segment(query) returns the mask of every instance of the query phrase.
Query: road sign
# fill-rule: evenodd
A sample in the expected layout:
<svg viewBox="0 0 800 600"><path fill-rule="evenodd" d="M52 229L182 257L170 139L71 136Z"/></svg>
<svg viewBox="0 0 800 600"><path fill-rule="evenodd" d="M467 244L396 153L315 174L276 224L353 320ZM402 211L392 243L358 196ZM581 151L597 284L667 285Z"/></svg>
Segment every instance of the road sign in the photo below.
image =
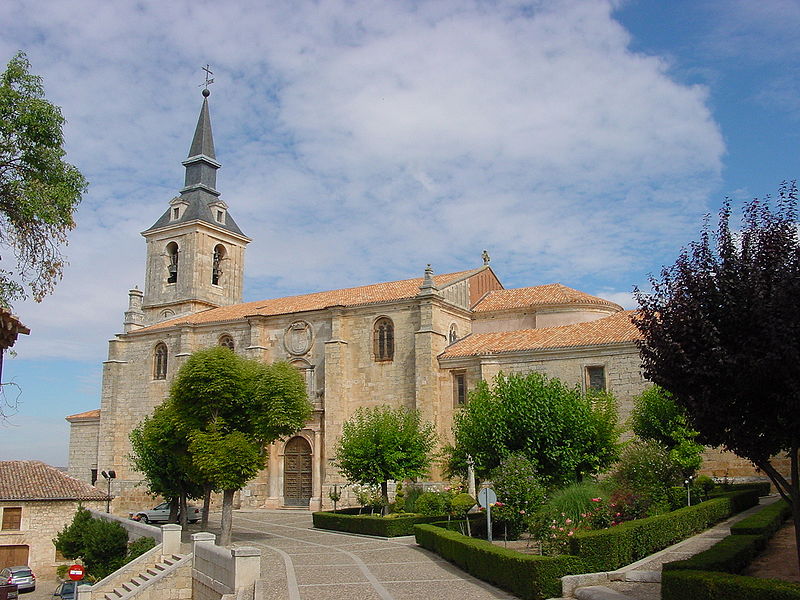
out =
<svg viewBox="0 0 800 600"><path fill-rule="evenodd" d="M68 575L71 580L76 581L82 580L85 574L85 570L82 565L74 564L69 567L68 571Z"/></svg>
<svg viewBox="0 0 800 600"><path fill-rule="evenodd" d="M488 506L497 502L497 496L493 489L489 488L484 488L479 491L478 498L479 505L487 509Z"/></svg>

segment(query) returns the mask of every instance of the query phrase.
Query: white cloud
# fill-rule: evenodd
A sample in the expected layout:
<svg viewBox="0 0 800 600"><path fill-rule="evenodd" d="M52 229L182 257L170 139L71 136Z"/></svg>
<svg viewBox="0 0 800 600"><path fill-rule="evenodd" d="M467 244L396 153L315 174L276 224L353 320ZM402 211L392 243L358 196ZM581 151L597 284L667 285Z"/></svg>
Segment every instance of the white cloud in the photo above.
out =
<svg viewBox="0 0 800 600"><path fill-rule="evenodd" d="M630 52L628 34L612 17L609 2L540 2L524 8L514 2L246 2L213 6L184 1L153 4L84 2L32 4L17 0L0 6L0 19L8 25L0 44L0 57L25 48L36 72L44 76L49 98L65 109L69 158L83 169L92 183L68 251L72 264L55 295L39 306L26 304L17 309L34 332L19 348L23 356L103 357L105 340L120 329L129 286L143 283L144 244L138 233L155 221L182 185L182 167L199 107L200 65L209 62L215 71L211 108L220 170L219 187L244 232L255 239L248 250L248 295L271 296L420 275L429 261L438 272L477 266L486 247L507 287L563 280L621 289L656 267L694 231L719 174L724 144L707 106L707 90L671 81L664 60Z"/></svg>

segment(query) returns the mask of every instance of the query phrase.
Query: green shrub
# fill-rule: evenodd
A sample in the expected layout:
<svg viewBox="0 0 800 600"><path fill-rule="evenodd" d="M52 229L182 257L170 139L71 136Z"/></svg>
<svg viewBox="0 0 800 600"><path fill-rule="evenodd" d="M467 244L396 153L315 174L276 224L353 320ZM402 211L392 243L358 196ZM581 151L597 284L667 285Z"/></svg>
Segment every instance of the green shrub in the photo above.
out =
<svg viewBox="0 0 800 600"><path fill-rule="evenodd" d="M758 495L753 489L739 492L733 492L697 505L680 509L666 514L622 523L609 529L581 532L574 535L570 541L570 553L586 560L598 571L610 571L631 563L707 528L711 525L731 515L758 504Z"/></svg>
<svg viewBox="0 0 800 600"><path fill-rule="evenodd" d="M447 518L442 514L435 516L424 516L419 514L403 513L395 513L386 517L367 515L355 515L339 512L335 513L329 512L315 512L312 516L314 527L323 529L384 537L394 537L414 534L413 526L418 523L427 523Z"/></svg>
<svg viewBox="0 0 800 600"><path fill-rule="evenodd" d="M667 570L662 573L661 592L663 600L800 600L800 585L773 579L765 579L721 573L685 570Z"/></svg>
<svg viewBox="0 0 800 600"><path fill-rule="evenodd" d="M467 537L456 532L432 525L416 525L415 530L416 541L419 545L434 552L475 577L509 591L526 600L537 600L561 596L561 576L587 572L587 566L579 557L569 556L546 557L524 554L485 542L487 541Z"/></svg>
<svg viewBox="0 0 800 600"><path fill-rule="evenodd" d="M476 500L472 496L465 492L462 492L455 496L451 501L451 507L453 512L457 515L462 516L476 504Z"/></svg>
<svg viewBox="0 0 800 600"><path fill-rule="evenodd" d="M87 575L100 580L124 564L127 551L128 534L124 528L117 523L91 517L90 511L79 507L71 523L58 533L53 542L56 548L67 559L82 558L86 567Z"/></svg>
<svg viewBox="0 0 800 600"><path fill-rule="evenodd" d="M126 563L131 561L155 547L157 545L155 538L146 537L142 537L137 539L129 544L125 561Z"/></svg>
<svg viewBox="0 0 800 600"><path fill-rule="evenodd" d="M526 528L526 517L540 508L544 502L546 494L546 489L537 473L537 463L520 453L515 453L503 459L499 466L493 470L491 475L493 488L497 494L498 500L503 504L492 511L494 519L505 536L509 539L517 539Z"/></svg>
<svg viewBox="0 0 800 600"><path fill-rule="evenodd" d="M635 489L644 489L669 487L679 483L680 479L680 472L664 447L657 443L650 441L635 441L627 446L612 476L619 485Z"/></svg>
<svg viewBox="0 0 800 600"><path fill-rule="evenodd" d="M415 505L415 509L418 513L429 516L447 514L450 510L450 497L448 493L433 491L428 491L420 495L416 500Z"/></svg>
<svg viewBox="0 0 800 600"><path fill-rule="evenodd" d="M405 488L405 506L404 508L406 512L418 512L416 509L416 500L425 492L420 485L410 484Z"/></svg>
<svg viewBox="0 0 800 600"><path fill-rule="evenodd" d="M718 484L719 492L739 491L747 489L754 489L758 491L759 496L766 496L770 494L771 490L771 481L766 481L739 483L727 483L727 482Z"/></svg>
<svg viewBox="0 0 800 600"><path fill-rule="evenodd" d="M592 499L608 497L605 487L594 481L589 480L573 484L553 492L541 510L548 515L563 515L575 522L579 521L594 508L596 503Z"/></svg>

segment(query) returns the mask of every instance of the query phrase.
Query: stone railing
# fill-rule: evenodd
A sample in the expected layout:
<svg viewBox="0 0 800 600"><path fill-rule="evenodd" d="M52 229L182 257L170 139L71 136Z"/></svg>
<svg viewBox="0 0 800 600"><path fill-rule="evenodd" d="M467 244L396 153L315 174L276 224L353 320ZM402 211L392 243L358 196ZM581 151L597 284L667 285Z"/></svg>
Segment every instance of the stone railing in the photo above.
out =
<svg viewBox="0 0 800 600"><path fill-rule="evenodd" d="M192 573L193 586L192 593L193 600L219 600L227 595L234 594L239 590L250 589L260 576L261 550L251 547L225 548L214 545L215 537L212 533L201 532L192 535L194 563Z"/></svg>

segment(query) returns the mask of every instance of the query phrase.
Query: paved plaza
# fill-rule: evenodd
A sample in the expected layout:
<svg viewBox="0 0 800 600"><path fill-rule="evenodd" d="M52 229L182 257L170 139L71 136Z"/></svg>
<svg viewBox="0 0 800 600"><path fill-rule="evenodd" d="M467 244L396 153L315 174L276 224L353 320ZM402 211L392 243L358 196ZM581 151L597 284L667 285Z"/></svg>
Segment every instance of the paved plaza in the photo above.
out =
<svg viewBox="0 0 800 600"><path fill-rule="evenodd" d="M234 513L233 539L236 545L257 547L262 550L262 579L259 584L264 588L264 598L295 600L410 600L415 599L458 600L511 599L515 597L463 572L434 554L417 546L412 536L387 540L314 530L310 513L289 511L241 510Z"/></svg>

